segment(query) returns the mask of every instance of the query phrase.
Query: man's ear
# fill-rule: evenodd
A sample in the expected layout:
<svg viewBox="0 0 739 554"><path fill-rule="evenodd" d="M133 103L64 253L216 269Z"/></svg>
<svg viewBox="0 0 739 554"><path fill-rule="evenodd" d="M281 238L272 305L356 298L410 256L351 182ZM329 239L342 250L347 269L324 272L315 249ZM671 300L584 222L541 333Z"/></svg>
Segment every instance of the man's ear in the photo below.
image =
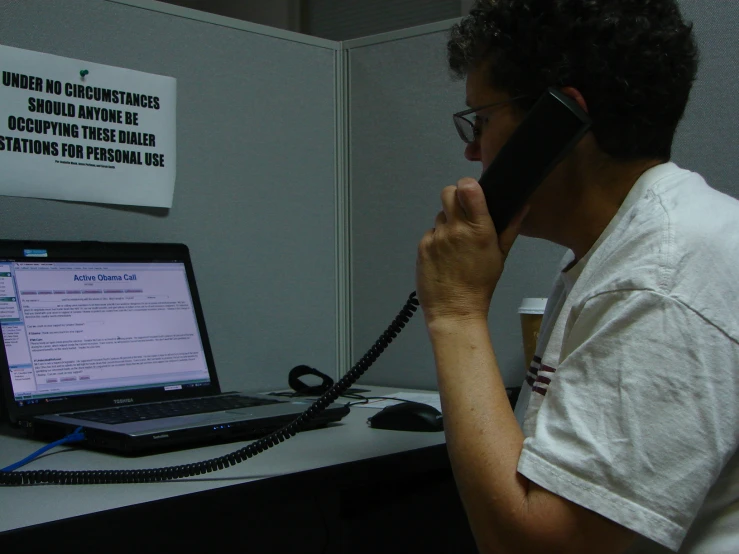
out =
<svg viewBox="0 0 739 554"><path fill-rule="evenodd" d="M587 113L589 113L586 101L582 95L579 90L573 87L562 87L561 92L569 96L575 100L581 108Z"/></svg>

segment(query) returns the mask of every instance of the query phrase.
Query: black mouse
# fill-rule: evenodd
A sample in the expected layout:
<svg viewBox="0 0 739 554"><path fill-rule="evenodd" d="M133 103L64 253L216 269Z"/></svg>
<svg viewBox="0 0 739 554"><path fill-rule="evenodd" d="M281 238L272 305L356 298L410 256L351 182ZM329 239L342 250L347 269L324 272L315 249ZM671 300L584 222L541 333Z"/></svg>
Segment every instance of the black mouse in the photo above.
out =
<svg viewBox="0 0 739 554"><path fill-rule="evenodd" d="M441 412L432 406L426 404L414 402L403 402L386 407L368 419L369 426L373 428L392 430L433 432L443 431L443 418Z"/></svg>

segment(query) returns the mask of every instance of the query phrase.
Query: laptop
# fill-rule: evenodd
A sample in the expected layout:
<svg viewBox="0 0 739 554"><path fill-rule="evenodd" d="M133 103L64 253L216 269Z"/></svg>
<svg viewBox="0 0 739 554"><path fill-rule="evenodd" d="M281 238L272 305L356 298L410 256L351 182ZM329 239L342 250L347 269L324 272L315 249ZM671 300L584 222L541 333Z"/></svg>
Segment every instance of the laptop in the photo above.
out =
<svg viewBox="0 0 739 554"><path fill-rule="evenodd" d="M4 347L0 355L0 383L8 420L28 429L34 437L51 441L82 427L87 438L82 446L132 454L263 436L291 422L310 405L304 399L288 400L264 394L222 393L213 360L188 248L182 244L38 241L4 241L0 241L0 326ZM335 402L313 420L307 428L314 428L343 419L350 408Z"/></svg>

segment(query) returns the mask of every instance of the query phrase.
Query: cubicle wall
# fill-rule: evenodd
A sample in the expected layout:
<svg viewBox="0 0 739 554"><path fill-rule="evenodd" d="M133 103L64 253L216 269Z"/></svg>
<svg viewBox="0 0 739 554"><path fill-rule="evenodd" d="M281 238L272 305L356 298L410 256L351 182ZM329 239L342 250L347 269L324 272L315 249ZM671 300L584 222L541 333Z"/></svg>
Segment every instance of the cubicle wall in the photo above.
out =
<svg viewBox="0 0 739 554"><path fill-rule="evenodd" d="M1 238L185 242L190 247L215 359L224 389L287 387L287 371L299 362L334 369L337 355L336 149L335 140L335 60L338 44L151 1L121 3L98 0L0 0L0 44L175 77L177 81L177 176L173 206L170 210L126 207L0 196Z"/></svg>
<svg viewBox="0 0 739 554"><path fill-rule="evenodd" d="M673 158L676 163L703 175L711 186L727 194L739 198L739 92L739 42L736 35L739 30L739 2L733 1L718 2L711 0L680 0L680 5L685 18L693 22L701 57L698 74L684 118L678 130L673 150Z"/></svg>
<svg viewBox="0 0 739 554"><path fill-rule="evenodd" d="M414 286L414 268L417 244L424 232L431 227L440 206L440 189L464 176L479 177L480 165L464 160L463 145L453 128L451 114L464 108L464 83L450 80L445 58L448 29L457 19L446 22L342 43L349 52L351 155L353 357L361 356L390 321ZM713 187L739 198L739 155L737 98L739 75L736 33L739 16L739 2L716 2L709 0L682 0L681 5L687 18L694 21L702 57L699 75L685 118L678 131L674 151L674 162L703 174ZM523 297L547 296L563 248L539 240L519 238L511 253L492 303L489 322L498 360L507 386L516 386L522 383L524 363L517 307ZM436 389L435 367L420 313L362 381L366 383Z"/></svg>

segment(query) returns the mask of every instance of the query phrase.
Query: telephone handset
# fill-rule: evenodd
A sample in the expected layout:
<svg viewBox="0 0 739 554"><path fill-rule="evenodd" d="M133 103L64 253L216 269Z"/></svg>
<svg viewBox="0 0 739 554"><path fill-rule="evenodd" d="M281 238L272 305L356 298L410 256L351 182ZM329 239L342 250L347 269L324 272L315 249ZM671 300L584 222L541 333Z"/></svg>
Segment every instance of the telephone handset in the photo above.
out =
<svg viewBox="0 0 739 554"><path fill-rule="evenodd" d="M555 89L549 89L536 103L480 179L490 212L498 232L504 230L512 218L522 207L530 195L559 161L569 152L590 127L590 118L573 100ZM0 485L27 485L39 483L69 484L140 483L183 478L223 469L244 461L286 440L305 428L307 423L347 391L376 360L402 330L418 308L418 301L413 291L400 312L374 345L342 378L325 392L304 412L294 420L264 437L230 454L188 465L136 470L60 471L22 471L0 472Z"/></svg>
<svg viewBox="0 0 739 554"><path fill-rule="evenodd" d="M484 191L489 211L499 234L506 228L512 219L523 207L530 196L552 170L575 146L591 126L591 119L575 100L556 89L551 87L539 98L478 181Z"/></svg>

